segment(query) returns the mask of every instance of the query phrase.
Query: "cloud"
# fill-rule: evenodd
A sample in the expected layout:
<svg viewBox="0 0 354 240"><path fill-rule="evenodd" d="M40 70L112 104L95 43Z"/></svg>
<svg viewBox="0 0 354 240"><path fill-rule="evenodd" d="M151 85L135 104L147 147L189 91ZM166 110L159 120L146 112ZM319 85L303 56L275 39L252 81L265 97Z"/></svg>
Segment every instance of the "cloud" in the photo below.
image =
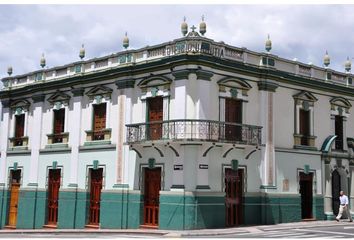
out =
<svg viewBox="0 0 354 240"><path fill-rule="evenodd" d="M0 5L0 67L0 76L4 77L6 73L6 66L13 65L15 75L39 69L39 61L42 53L45 53L48 67L62 65L79 60L78 55L82 42L85 46L87 59L111 54L122 50L122 39L127 30L131 48L139 48L168 41L181 37L180 26L184 15L186 17L190 28L193 24L198 26L203 13L207 24L207 37L236 46L258 51L264 51L264 43L269 32L273 45L272 54L291 59L295 58L306 63L311 62L317 65L322 65L322 58L327 49L332 59L331 68L343 71L343 64L347 56L354 57L354 33L352 29L354 5Z"/></svg>

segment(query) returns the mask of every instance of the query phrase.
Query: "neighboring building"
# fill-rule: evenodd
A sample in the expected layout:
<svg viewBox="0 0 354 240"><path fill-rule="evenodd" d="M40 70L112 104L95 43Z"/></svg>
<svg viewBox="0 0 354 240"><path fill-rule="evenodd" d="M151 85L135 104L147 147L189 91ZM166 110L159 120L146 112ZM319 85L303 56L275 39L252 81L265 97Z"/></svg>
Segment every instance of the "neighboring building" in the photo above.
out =
<svg viewBox="0 0 354 240"><path fill-rule="evenodd" d="M338 210L338 193L343 189L354 202L354 163L353 152L354 120L351 113L354 96L350 61L346 61L346 74L329 69L329 55L325 56L323 68L281 58L270 53L271 41L266 40L266 53L259 53L214 41L203 36L206 28L203 21L198 34L193 26L189 33L186 22L182 24L183 37L166 43L136 50L127 50L104 57L72 63L64 66L45 69L45 58L40 59L43 69L23 75L2 78L4 87L0 92L2 106L0 146L1 151L0 172L0 228L40 228L44 227L73 228L95 227L106 228L124 228L157 227L163 229L190 229L300 221L304 219L332 219ZM128 48L129 42L125 36L124 47ZM80 50L80 58L84 58L84 49Z"/></svg>

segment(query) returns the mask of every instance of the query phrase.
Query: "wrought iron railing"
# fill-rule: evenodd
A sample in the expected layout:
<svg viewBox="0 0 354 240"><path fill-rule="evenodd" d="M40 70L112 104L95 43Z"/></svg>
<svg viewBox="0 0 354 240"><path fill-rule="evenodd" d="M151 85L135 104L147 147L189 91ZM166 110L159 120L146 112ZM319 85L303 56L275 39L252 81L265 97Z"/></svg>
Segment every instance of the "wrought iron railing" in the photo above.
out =
<svg viewBox="0 0 354 240"><path fill-rule="evenodd" d="M127 129L127 143L136 143L155 140L179 140L202 141L223 142L227 142L250 145L261 145L261 127L257 126L242 124L224 122L208 120L194 120L184 119L182 120L173 120L130 124L126 125Z"/></svg>

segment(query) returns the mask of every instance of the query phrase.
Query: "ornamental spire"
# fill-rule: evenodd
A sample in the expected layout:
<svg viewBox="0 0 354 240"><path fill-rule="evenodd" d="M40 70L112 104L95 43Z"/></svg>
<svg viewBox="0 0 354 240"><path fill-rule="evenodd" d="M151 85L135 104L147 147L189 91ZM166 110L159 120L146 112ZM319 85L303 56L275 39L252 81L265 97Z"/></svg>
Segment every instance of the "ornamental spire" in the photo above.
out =
<svg viewBox="0 0 354 240"><path fill-rule="evenodd" d="M125 32L125 37L123 39L123 46L126 50L129 46L129 38L127 36L127 32Z"/></svg>
<svg viewBox="0 0 354 240"><path fill-rule="evenodd" d="M345 69L348 74L351 70L351 62L349 58L349 56L348 56L346 61L345 64Z"/></svg>
<svg viewBox="0 0 354 240"><path fill-rule="evenodd" d="M204 36L204 35L206 32L206 23L204 21L204 15L202 15L202 21L199 26L199 31L202 36Z"/></svg>
<svg viewBox="0 0 354 240"><path fill-rule="evenodd" d="M184 19L182 20L184 20L181 25L181 31L184 37L188 32L188 24L186 22L186 17L184 17Z"/></svg>
<svg viewBox="0 0 354 240"><path fill-rule="evenodd" d="M323 62L326 68L330 65L330 55L329 57L328 52L326 49L326 53L323 59Z"/></svg>
<svg viewBox="0 0 354 240"><path fill-rule="evenodd" d="M272 48L272 43L270 39L270 35L268 33L268 37L265 43L265 49L267 52L271 52L270 51Z"/></svg>
<svg viewBox="0 0 354 240"><path fill-rule="evenodd" d="M82 46L80 50L79 55L80 59L83 59L85 56L85 51L84 44L82 44Z"/></svg>
<svg viewBox="0 0 354 240"><path fill-rule="evenodd" d="M44 53L42 53L42 56L40 60L40 65L43 69L46 65L46 60L44 56Z"/></svg>
<svg viewBox="0 0 354 240"><path fill-rule="evenodd" d="M13 70L12 66L8 66L7 71L7 72L10 77L13 72Z"/></svg>

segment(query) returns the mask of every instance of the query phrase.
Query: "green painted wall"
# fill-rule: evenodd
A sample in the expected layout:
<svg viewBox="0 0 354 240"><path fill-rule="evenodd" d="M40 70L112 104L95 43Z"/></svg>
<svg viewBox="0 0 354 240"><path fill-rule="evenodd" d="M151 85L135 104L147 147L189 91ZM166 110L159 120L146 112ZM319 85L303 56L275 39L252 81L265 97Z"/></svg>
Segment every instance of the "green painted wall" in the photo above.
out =
<svg viewBox="0 0 354 240"><path fill-rule="evenodd" d="M87 212L89 201L89 193L74 190L72 191L59 191L59 195L58 218L58 222L57 227L63 229L69 229L76 228L80 229L85 227L87 219L86 217L88 210Z"/></svg>
<svg viewBox="0 0 354 240"><path fill-rule="evenodd" d="M2 228L6 225L7 221L8 204L9 202L10 195L7 189L6 188L2 188L0 192L0 228Z"/></svg>
<svg viewBox="0 0 354 240"><path fill-rule="evenodd" d="M142 196L139 194L130 194L126 191L120 191L116 193L110 192L102 192L101 196L100 215L100 228L116 229L137 228L141 225L142 207Z"/></svg>

